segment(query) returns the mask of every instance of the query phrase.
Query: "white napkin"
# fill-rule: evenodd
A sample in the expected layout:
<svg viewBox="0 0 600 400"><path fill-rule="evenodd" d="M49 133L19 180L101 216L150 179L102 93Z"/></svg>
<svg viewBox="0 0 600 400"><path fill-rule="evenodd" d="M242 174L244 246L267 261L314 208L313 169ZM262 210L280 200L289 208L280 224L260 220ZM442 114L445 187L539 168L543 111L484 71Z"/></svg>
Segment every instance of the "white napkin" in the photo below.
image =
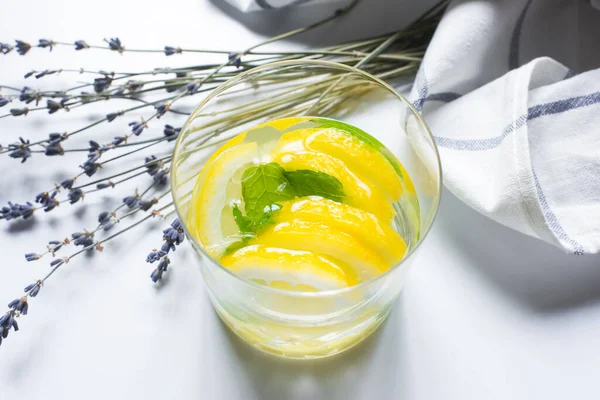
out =
<svg viewBox="0 0 600 400"><path fill-rule="evenodd" d="M555 245L575 254L596 253L600 250L600 69L576 73L599 64L597 40L600 34L600 13L586 1L538 0L454 1L446 12L427 51L412 92L415 107L423 114L433 133L441 155L445 185L454 194L477 211L507 226ZM576 69L570 69L553 59L557 59Z"/></svg>
<svg viewBox="0 0 600 400"><path fill-rule="evenodd" d="M313 4L334 3L344 0L226 0L226 1L242 11L247 12L253 11L273 9L306 4L308 3Z"/></svg>

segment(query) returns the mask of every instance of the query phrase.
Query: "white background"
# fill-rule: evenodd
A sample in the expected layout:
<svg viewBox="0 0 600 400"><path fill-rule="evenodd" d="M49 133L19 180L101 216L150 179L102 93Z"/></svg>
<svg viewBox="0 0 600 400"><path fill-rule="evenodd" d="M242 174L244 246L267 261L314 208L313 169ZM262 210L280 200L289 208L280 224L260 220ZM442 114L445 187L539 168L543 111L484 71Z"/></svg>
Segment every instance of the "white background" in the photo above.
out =
<svg viewBox="0 0 600 400"><path fill-rule="evenodd" d="M416 262L394 311L381 330L355 350L325 361L291 362L266 357L247 347L225 329L210 307L200 276L187 248L176 251L166 285L154 286L148 278L152 267L144 262L145 254L160 243L160 223L139 229L123 240L108 244L104 253L74 260L56 273L30 303L30 314L18 320L22 330L9 336L0 349L0 399L232 399L597 399L600 367L600 257L571 257L548 245L509 230L477 214L445 191L438 218ZM244 15L217 0L119 1L4 1L0 8L0 41L50 39L65 41L84 40L98 45L104 37L119 36L126 46L161 48L165 45L240 50L268 36L310 22L329 9L322 7ZM42 249L47 241L93 225L97 214L112 203L103 195L86 198L84 205L63 206L47 215L38 212L34 222L10 224L0 220L0 302L7 302L21 295L23 287L48 272L47 259L27 264L22 254ZM82 67L135 71L169 65L186 65L214 60L204 56L123 55L102 51L80 53L62 47L52 51L34 49L25 58L12 54L0 58L0 82L16 86L65 87L77 78L66 74L37 81L24 81L21 76L31 69ZM427 6L381 0L364 0L350 17L292 41L278 44L274 48L312 47L389 31L403 25ZM29 200L48 185L73 174L84 153L57 158L37 157L22 165L16 160L0 157L0 203ZM0 119L0 143L5 144L20 135L36 139L55 131L65 131L85 124L91 117L85 108L61 115L31 113L26 119ZM80 143L95 135L125 134L127 117L81 137ZM95 117L115 107L103 106ZM159 133L162 122L151 129Z"/></svg>

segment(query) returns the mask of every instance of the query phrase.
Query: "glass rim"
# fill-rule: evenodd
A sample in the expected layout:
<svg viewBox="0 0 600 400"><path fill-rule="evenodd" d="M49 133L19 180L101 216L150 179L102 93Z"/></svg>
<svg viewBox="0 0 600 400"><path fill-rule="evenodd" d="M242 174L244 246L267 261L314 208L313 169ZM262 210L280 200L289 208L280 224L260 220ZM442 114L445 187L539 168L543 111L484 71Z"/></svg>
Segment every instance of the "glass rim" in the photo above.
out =
<svg viewBox="0 0 600 400"><path fill-rule="evenodd" d="M182 218L182 214L178 205L176 190L171 190L173 201L178 218L184 228L188 238L193 243L193 247L197 247L202 254L214 263L222 270L241 282L257 289L280 295L311 298L340 295L369 285L387 276L407 261L423 243L428 235L436 219L442 194L443 180L442 167L438 149L430 129L412 103L390 85L369 73L354 67L331 61L311 60L287 60L264 64L241 73L227 80L213 90L192 112L186 121L176 142L172 158L174 162L185 133L186 128L193 120L193 116L209 102L226 90L243 80L249 75L258 71L283 66L306 65L321 66L339 70L344 70L361 75L377 83L394 95L409 108L425 130L434 150L439 178L433 213L428 226L426 226L421 236L413 248L409 250L401 260L382 273L370 279L353 286L336 289L332 289L314 292L298 292L268 287L238 275L221 265L219 261L212 257L188 230L186 219ZM170 174L171 185L175 183L176 168L172 168Z"/></svg>

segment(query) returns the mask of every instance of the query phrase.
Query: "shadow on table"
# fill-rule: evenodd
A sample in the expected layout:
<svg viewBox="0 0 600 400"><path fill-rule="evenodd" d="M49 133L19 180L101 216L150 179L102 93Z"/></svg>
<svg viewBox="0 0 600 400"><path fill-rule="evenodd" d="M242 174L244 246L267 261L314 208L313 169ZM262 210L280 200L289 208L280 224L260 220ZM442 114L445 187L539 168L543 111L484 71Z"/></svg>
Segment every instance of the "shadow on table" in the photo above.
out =
<svg viewBox="0 0 600 400"><path fill-rule="evenodd" d="M306 360L290 360L282 359L260 352L241 340L226 326L221 322L223 336L227 338L237 362L242 365L241 370L247 374L255 393L245 396L249 399L288 399L305 398L330 400L356 398L360 389L366 387L379 388L383 391L389 391L390 382L396 382L398 374L400 358L397 349L401 347L402 336L399 329L401 309L396 305L390 316L376 332L355 347L341 354L324 359ZM386 398L389 393L383 392L379 393L377 388L369 391L373 398ZM373 358L377 358L377 364L387 366L373 371ZM384 345L393 347L395 351L386 351L381 347ZM372 381L367 385L367 380Z"/></svg>
<svg viewBox="0 0 600 400"><path fill-rule="evenodd" d="M437 223L440 227L449 231L447 237L454 241L454 246L471 259L481 273L505 293L521 304L537 312L545 313L558 312L600 301L600 255L574 256L544 242L509 229L474 211L445 189Z"/></svg>
<svg viewBox="0 0 600 400"><path fill-rule="evenodd" d="M396 30L405 26L437 2L437 0L414 1L408 0L361 0L349 14L316 30L290 38L290 40L314 46L333 44L351 40L374 36ZM329 4L299 6L273 10L269 10L246 13L240 11L223 0L209 0L215 7L232 18L238 21L254 32L267 36L272 36L305 26L325 18L350 1L345 1Z"/></svg>

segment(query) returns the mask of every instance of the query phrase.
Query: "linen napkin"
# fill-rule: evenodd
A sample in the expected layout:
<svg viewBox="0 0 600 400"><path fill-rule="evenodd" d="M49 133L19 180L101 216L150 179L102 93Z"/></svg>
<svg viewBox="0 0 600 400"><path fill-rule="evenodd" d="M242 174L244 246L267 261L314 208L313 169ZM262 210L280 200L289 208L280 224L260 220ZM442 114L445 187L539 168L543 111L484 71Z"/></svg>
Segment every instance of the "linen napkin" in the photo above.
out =
<svg viewBox="0 0 600 400"><path fill-rule="evenodd" d="M225 0L229 3L242 11L247 12L280 8L291 6L296 6L310 3L311 5L329 3L335 3L345 0Z"/></svg>
<svg viewBox="0 0 600 400"><path fill-rule="evenodd" d="M445 185L452 193L479 212L507 226L555 245L575 254L596 253L600 250L600 70L588 68L600 65L596 40L600 33L600 12L587 1L539 0L470 1L464 0L451 3L437 29L416 78L411 97L431 128L441 156ZM571 64L571 69L554 59Z"/></svg>

